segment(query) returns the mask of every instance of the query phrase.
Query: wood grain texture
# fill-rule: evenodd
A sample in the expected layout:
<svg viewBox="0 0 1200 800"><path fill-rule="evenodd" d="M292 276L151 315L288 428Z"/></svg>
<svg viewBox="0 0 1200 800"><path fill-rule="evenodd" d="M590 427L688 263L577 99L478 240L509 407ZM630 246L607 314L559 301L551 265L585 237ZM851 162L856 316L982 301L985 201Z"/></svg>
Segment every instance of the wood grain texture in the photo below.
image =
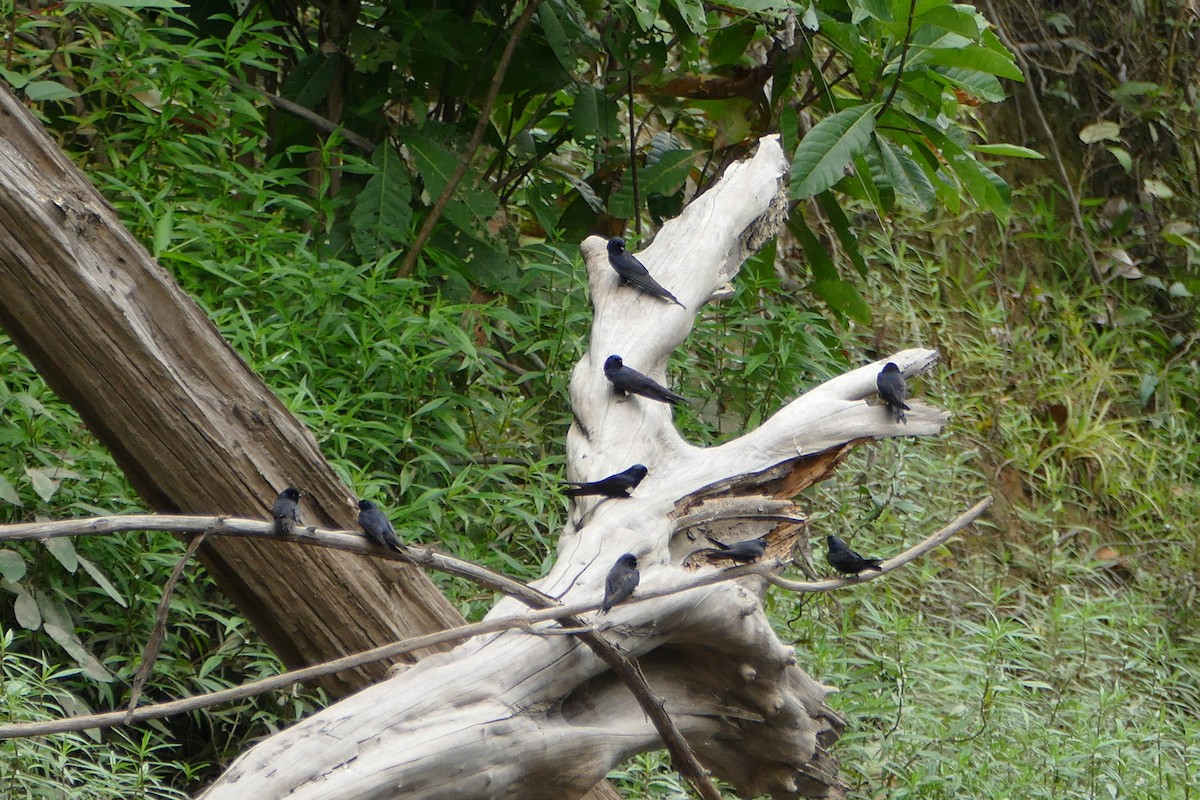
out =
<svg viewBox="0 0 1200 800"><path fill-rule="evenodd" d="M290 484L305 489L304 518L314 524L352 528L356 518L352 492L335 477L313 438L231 348L197 306L125 230L110 207L13 96L0 87L0 300L0 324L64 401L69 402L115 458L147 505L157 510L267 517L277 491ZM461 622L460 616L418 569L348 554L259 541L227 539L205 542L200 556L214 577L289 667L320 661ZM340 677L326 686L341 696L384 675L382 665Z"/></svg>

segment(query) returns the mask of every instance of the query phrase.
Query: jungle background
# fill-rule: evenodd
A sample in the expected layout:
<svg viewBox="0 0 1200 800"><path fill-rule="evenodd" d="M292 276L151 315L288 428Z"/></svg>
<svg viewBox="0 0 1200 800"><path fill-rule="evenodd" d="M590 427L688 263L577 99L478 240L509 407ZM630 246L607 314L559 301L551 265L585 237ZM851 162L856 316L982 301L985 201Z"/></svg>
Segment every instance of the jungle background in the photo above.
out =
<svg viewBox="0 0 1200 800"><path fill-rule="evenodd" d="M676 414L690 442L712 444L752 426L800 392L855 365L913 345L939 348L943 363L910 387L956 415L943 437L862 446L831 480L805 496L813 538L836 531L862 551L884 556L916 541L986 493L998 499L987 521L934 556L861 588L804 600L771 592L768 609L808 673L841 689L830 702L850 720L837 752L853 797L1190 797L1200 765L1200 699L1197 370L1200 10L1194 2L950 4L933 0L782 2L541 2L506 64L501 53L528 6L501 2L264 4L151 0L17 4L4 0L4 78L287 407L310 427L338 474L361 495L383 499L404 535L529 580L546 571L567 506L561 491L569 371L583 350L591 314L576 244L591 232L643 240L767 133L781 133L793 163L789 228L741 271L733 298L702 310L692 337L671 361L673 383L707 402ZM181 544L166 534L131 534L0 547L0 717L16 722L121 706ZM14 798L183 797L200 789L249 743L322 706L328 699L304 687L141 726L0 743L0 794ZM146 510L109 455L0 334L0 522ZM146 696L161 701L238 684L284 668L198 565L191 566L171 602L171 625ZM626 797L683 798L688 792L657 753L630 760L610 776ZM490 592L432 575L466 617L475 620L494 602Z"/></svg>

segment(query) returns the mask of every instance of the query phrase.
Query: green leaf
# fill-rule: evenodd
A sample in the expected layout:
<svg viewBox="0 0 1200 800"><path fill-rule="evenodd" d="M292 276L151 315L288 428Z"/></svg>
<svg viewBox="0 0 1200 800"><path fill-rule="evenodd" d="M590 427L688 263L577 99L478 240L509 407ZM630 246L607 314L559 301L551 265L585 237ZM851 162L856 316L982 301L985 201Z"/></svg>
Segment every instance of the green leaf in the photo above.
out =
<svg viewBox="0 0 1200 800"><path fill-rule="evenodd" d="M79 561L71 539L65 538L54 538L43 540L44 546L68 572L74 574L78 568Z"/></svg>
<svg viewBox="0 0 1200 800"><path fill-rule="evenodd" d="M895 193L898 200L922 212L930 211L934 207L935 193L933 185L918 163L900 146L881 136L876 136L882 164L889 184Z"/></svg>
<svg viewBox="0 0 1200 800"><path fill-rule="evenodd" d="M369 180L356 199L351 215L352 237L355 249L364 260L372 261L380 257L384 251L409 241L410 235L412 189L408 174L400 155L388 143L382 143L373 153L372 162L378 171Z"/></svg>
<svg viewBox="0 0 1200 800"><path fill-rule="evenodd" d="M695 154L690 150L673 150L662 154L654 166L645 168L638 171L639 193L643 200L654 194L670 195L682 186L691 168ZM625 184L609 198L609 213L616 218L626 219L634 216L632 176L628 176Z"/></svg>
<svg viewBox="0 0 1200 800"><path fill-rule="evenodd" d="M986 26L986 21L977 13L968 6L958 5L939 5L915 16L913 21L914 29L927 25L951 31L973 40L979 35Z"/></svg>
<svg viewBox="0 0 1200 800"><path fill-rule="evenodd" d="M789 218L786 224L789 230L796 238L801 245L810 270L816 282L829 281L836 281L838 277L838 271L830 255L820 241L810 229L800 213L793 213Z"/></svg>
<svg viewBox="0 0 1200 800"><path fill-rule="evenodd" d="M1045 159L1044 155L1033 149L1008 143L998 143L994 144L982 144L972 145L971 151L992 155L1021 158L1036 159Z"/></svg>
<svg viewBox="0 0 1200 800"><path fill-rule="evenodd" d="M834 229L845 252L861 277L866 278L868 274L868 269L856 236L847 217L831 191L826 191L817 196L821 206Z"/></svg>
<svg viewBox="0 0 1200 800"><path fill-rule="evenodd" d="M570 75L576 74L578 65L577 60L571 50L570 42L557 15L553 2L544 2L538 9L537 14L539 23L546 37L547 42L563 69Z"/></svg>
<svg viewBox="0 0 1200 800"><path fill-rule="evenodd" d="M18 493L13 485L4 477L0 474L0 499L12 505L19 507L23 506Z"/></svg>
<svg viewBox="0 0 1200 800"><path fill-rule="evenodd" d="M924 63L941 66L971 69L1020 82L1024 82L1024 76L1011 57L978 45L970 45L957 49L947 49L927 50L923 59Z"/></svg>
<svg viewBox="0 0 1200 800"><path fill-rule="evenodd" d="M740 61L757 30L757 26L747 21L742 21L722 28L713 35L709 48L709 62L714 65L723 65L734 64Z"/></svg>
<svg viewBox="0 0 1200 800"><path fill-rule="evenodd" d="M23 558L19 553L13 550L5 548L0 550L0 578L6 581L13 582L19 581L26 573L27 567Z"/></svg>
<svg viewBox="0 0 1200 800"><path fill-rule="evenodd" d="M77 556L78 562L92 578L102 590L120 606L125 609L129 606L119 592L99 569L99 568L87 559L81 556Z"/></svg>
<svg viewBox="0 0 1200 800"><path fill-rule="evenodd" d="M43 468L26 468L25 472L30 481L35 493L45 502L49 502L57 491L61 481L54 480L50 477L47 470Z"/></svg>
<svg viewBox="0 0 1200 800"><path fill-rule="evenodd" d="M845 176L845 170L855 156L862 152L869 144L874 127L874 114L879 104L872 103L853 107L827 117L811 129L800 142L793 159L791 181L791 198L805 199L832 187Z"/></svg>
<svg viewBox="0 0 1200 800"><path fill-rule="evenodd" d="M406 142L431 199L438 197L448 184L462 157L442 143L427 135L420 133L414 133L406 137ZM446 209L446 218L459 228L470 233L482 233L485 221L493 214L498 206L498 197L488 188L464 179L458 187Z"/></svg>
<svg viewBox="0 0 1200 800"><path fill-rule="evenodd" d="M1088 125L1081 129L1078 135L1080 140L1086 144L1090 144L1102 141L1120 141L1121 135L1121 126L1117 123L1111 121L1103 120Z"/></svg>
<svg viewBox="0 0 1200 800"><path fill-rule="evenodd" d="M174 206L167 206L164 212L160 213L155 223L152 250L153 256L157 258L170 247L173 238L174 228Z"/></svg>
<svg viewBox="0 0 1200 800"><path fill-rule="evenodd" d="M46 633L67 652L83 670L86 675L94 680L105 682L110 682L115 678L87 649L73 631L65 629L53 623L47 622L42 626Z"/></svg>
<svg viewBox="0 0 1200 800"><path fill-rule="evenodd" d="M869 324L871 320L871 314L869 306L854 286L841 280L829 280L814 282L809 288L815 294L827 303L830 309L836 313L850 318L862 324Z"/></svg>
<svg viewBox="0 0 1200 800"><path fill-rule="evenodd" d="M14 602L14 615L19 625L26 630L38 630L42 624L42 617L36 601L32 595L21 586L15 586L16 598ZM14 587L5 587L11 589Z"/></svg>
<svg viewBox="0 0 1200 800"><path fill-rule="evenodd" d="M667 0L678 13L691 33L698 35L707 32L706 16L703 3L699 0Z"/></svg>
<svg viewBox="0 0 1200 800"><path fill-rule="evenodd" d="M1106 148L1114 157L1122 167L1127 174L1132 172L1132 160L1128 151L1123 148L1112 146L1106 146Z"/></svg>
<svg viewBox="0 0 1200 800"><path fill-rule="evenodd" d="M78 96L78 92L72 90L60 83L53 81L32 81L24 86L24 91L29 100L36 102L49 102L67 100Z"/></svg>
<svg viewBox="0 0 1200 800"><path fill-rule="evenodd" d="M935 79L963 90L967 93L987 102L1000 102L1006 99L1007 95L999 81L994 75L974 70L957 68L940 68L928 73Z"/></svg>

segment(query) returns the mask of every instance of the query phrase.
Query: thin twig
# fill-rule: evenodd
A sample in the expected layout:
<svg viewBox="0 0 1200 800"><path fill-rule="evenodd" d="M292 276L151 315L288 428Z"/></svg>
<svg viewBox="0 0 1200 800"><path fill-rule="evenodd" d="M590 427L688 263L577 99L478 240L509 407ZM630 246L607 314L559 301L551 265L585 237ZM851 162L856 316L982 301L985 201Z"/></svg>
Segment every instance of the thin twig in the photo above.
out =
<svg viewBox="0 0 1200 800"><path fill-rule="evenodd" d="M201 532L192 536L184 553L177 562L164 587L162 596L156 612L154 627L143 652L140 664L131 687L124 724L130 724L142 691L152 671L164 639L171 601L175 587L185 567L189 563L199 546L205 539L205 533Z"/></svg>
<svg viewBox="0 0 1200 800"><path fill-rule="evenodd" d="M907 26L896 76L884 103L875 116L879 120L889 108L900 86L904 71L908 54L911 46L912 30L917 0L910 0L910 6L907 19Z"/></svg>
<svg viewBox="0 0 1200 800"><path fill-rule="evenodd" d="M526 8L514 26L512 34L498 62L494 76L480 111L479 118L463 157L459 161L448 182L425 218L398 271L398 277L407 277L414 267L422 249L432 234L434 227L441 217L453 194L469 169L489 125L491 113L514 52L526 26L542 0L528 0Z"/></svg>

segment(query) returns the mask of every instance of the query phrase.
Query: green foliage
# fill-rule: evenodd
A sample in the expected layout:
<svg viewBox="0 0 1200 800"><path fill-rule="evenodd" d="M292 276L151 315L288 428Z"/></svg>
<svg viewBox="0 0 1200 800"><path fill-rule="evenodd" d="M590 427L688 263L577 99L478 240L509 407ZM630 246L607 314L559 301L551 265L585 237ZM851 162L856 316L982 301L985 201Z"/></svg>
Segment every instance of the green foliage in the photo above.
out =
<svg viewBox="0 0 1200 800"><path fill-rule="evenodd" d="M1194 230L1162 226L1176 268L1094 286L1085 256L1065 239L1055 193L1040 185L1014 201L989 159L1031 156L1023 147L980 143L973 102L999 102L1013 62L975 10L959 3L868 0L798 6L797 45L779 50L784 4L746 2L707 7L682 0L662 4L544 2L521 44L477 154L464 151L513 18L501 3L478 3L470 18L446 4L364 5L346 40L309 51L279 25L259 18L195 20L110 4L11 14L17 34L6 72L117 207L126 223L206 309L223 334L313 431L337 470L359 493L385 503L406 538L432 542L525 579L543 573L566 507L556 490L569 414L565 387L590 323L582 266L566 246L597 226L597 215L668 217L759 135L779 130L793 159L792 192L805 201L789 223L810 267L802 279L775 270L784 242L772 243L741 272L731 301L704 311L670 371L685 394L711 399L680 414L680 427L695 444L719 442L758 424L799 391L898 345L934 341L947 361L913 389L956 413L945 441L867 445L811 497L814 535L845 530L865 552L890 553L988 491L1002 495L990 526L889 580L806 604L773 594L767 602L809 672L843 689L831 699L852 721L838 756L862 796L1185 796L1194 778L1198 591L1195 394L1189 350L1195 318ZM130 536L0 548L5 706L9 719L36 719L122 703L166 576L182 549L170 536ZM0 760L0 794L171 797L191 790L250 738L287 723L320 702L310 694L285 693L140 729L8 743ZM116 466L6 341L0 347L0 514L7 520L139 509ZM155 700L199 693L280 669L197 567L190 567L172 604L172 623L148 693ZM1130 125L1160 125L1175 106L1158 88L1131 84L1120 90L1121 125L1093 131L1095 146L1136 170ZM309 123L278 114L229 77L239 74L319 113L340 102L345 126L379 143L372 155L348 153L338 134L316 139ZM474 161L412 276L396 276L398 256L463 158ZM641 756L615 774L630 796L683 797L684 790L656 756ZM1108 223L1098 210L1088 219L1117 251L1146 232L1134 212ZM478 617L494 600L487 592L437 578L467 617ZM632 72L640 208L635 206L627 140ZM772 91L750 79L768 51ZM701 87L743 87L724 96L692 98ZM1005 229L963 211L986 208ZM806 306L819 297L839 324ZM1185 185L1163 177L1155 196Z"/></svg>

